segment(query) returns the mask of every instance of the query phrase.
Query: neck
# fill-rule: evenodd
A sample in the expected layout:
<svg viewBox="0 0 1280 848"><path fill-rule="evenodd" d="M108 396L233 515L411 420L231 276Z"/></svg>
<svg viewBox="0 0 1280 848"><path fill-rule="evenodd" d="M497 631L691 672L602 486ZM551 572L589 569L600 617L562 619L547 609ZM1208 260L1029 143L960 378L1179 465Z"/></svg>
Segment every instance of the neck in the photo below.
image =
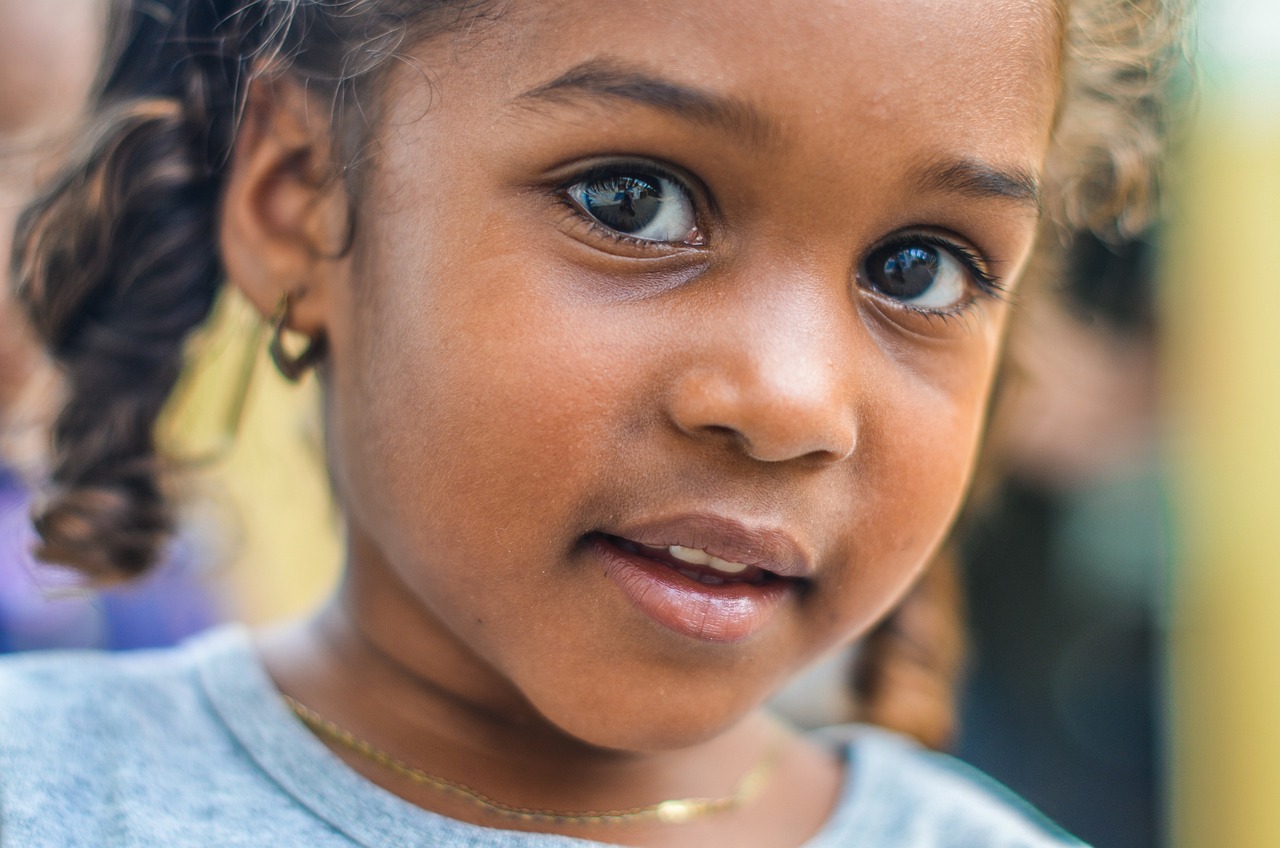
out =
<svg viewBox="0 0 1280 848"><path fill-rule="evenodd" d="M422 675L342 612L339 600L306 626L267 635L262 642L264 657L282 690L369 746L430 775L467 786L505 805L555 811L571 816L585 811L631 809L676 799L733 796L746 776L778 752L779 730L757 716L717 740L677 751L641 753L603 749L576 740L539 718L526 704L513 712L497 701L473 701L470 695ZM417 805L465 821L488 826L588 835L594 832L589 822L552 819L522 823L415 781L321 735L322 740L351 766L375 783ZM617 836L619 826L631 834L670 827L654 820L605 825L598 835Z"/></svg>
<svg viewBox="0 0 1280 848"><path fill-rule="evenodd" d="M262 634L258 646L268 670L282 691L360 740L425 773L465 785L507 805L568 812L635 808L673 799L731 796L742 780L776 747L779 727L758 711L713 738L664 750L621 750L589 744L549 722L478 652L452 635L380 560L351 559L344 584L327 607L310 621ZM520 822L502 818L469 802L416 783L328 739L331 750L364 777L412 803L456 819L493 827L563 833L589 838L675 846L715 844L726 834L720 828L737 826L745 835L733 844L757 844L752 832L773 833L780 818L812 829L833 803L837 770L828 756L789 740L762 797L748 808L679 825L644 822L597 826L566 822Z"/></svg>

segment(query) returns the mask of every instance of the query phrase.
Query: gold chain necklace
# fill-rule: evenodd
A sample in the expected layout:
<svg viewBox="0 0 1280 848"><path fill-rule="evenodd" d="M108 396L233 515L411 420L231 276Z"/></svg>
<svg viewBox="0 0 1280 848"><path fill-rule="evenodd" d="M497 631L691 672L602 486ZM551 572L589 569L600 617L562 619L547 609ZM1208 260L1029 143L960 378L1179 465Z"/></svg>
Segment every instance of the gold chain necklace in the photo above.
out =
<svg viewBox="0 0 1280 848"><path fill-rule="evenodd" d="M317 734L332 740L408 780L463 799L500 816L521 821L569 824L619 824L647 820L668 824L678 824L700 817L743 807L758 797L777 765L783 746L783 738L781 734L762 759L745 774L731 794L717 798L694 797L668 800L649 805L617 810L566 812L515 806L503 803L462 783L433 775L406 763L354 735L290 696L284 695L284 699L302 722Z"/></svg>

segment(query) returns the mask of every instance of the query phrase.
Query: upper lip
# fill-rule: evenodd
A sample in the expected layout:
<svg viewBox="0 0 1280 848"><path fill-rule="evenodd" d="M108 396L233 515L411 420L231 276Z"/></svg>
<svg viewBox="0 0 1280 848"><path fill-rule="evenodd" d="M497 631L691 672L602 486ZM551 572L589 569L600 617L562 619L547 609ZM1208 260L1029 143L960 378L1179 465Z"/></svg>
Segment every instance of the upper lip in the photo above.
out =
<svg viewBox="0 0 1280 848"><path fill-rule="evenodd" d="M680 546L700 549L711 555L727 561L757 567L782 577L802 579L811 577L814 572L813 559L791 535L778 528L751 524L715 514L691 513L642 522L606 532L650 547Z"/></svg>

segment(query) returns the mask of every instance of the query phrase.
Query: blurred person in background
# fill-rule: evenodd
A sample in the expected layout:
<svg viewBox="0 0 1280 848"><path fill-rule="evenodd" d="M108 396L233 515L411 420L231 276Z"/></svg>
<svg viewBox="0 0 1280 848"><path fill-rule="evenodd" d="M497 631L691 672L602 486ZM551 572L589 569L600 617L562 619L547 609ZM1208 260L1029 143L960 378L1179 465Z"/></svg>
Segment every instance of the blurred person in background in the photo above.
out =
<svg viewBox="0 0 1280 848"><path fill-rule="evenodd" d="M83 588L68 572L37 566L30 552L36 537L30 522L30 501L19 469L38 472L49 410L58 391L56 374L42 356L13 300L8 278L14 222L22 206L33 196L42 178L55 170L89 96L103 48L107 0L59 0L55 2L0 0L0 271L5 285L0 286L0 652L47 648L90 647L125 649L168 645L219 620L219 602L199 573L200 559L190 540L181 537L173 544L165 565L140 584L94 591Z"/></svg>

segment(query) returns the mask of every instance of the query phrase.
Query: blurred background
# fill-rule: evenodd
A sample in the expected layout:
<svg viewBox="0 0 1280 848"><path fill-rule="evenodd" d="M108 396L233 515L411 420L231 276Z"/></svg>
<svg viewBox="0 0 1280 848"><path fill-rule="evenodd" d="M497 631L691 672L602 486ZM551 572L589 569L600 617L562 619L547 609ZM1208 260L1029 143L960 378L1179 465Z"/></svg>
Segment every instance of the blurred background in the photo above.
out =
<svg viewBox="0 0 1280 848"><path fill-rule="evenodd" d="M1005 408L996 441L1009 453L1008 474L965 529L961 543L974 644L958 751L1095 845L1248 848L1280 845L1280 502L1274 493L1280 457L1280 269L1264 257L1280 232L1280 5L1272 0L1202 0L1198 5L1198 88L1190 124L1171 164L1169 218L1145 239L1117 250L1086 242L1077 243L1057 308L1027 310L1036 345L1016 349L1030 378Z"/></svg>
<svg viewBox="0 0 1280 848"><path fill-rule="evenodd" d="M976 508L955 540L972 641L956 751L1099 848L1257 848L1280 845L1280 499L1272 493L1280 479L1280 305L1280 263L1269 254L1280 236L1280 8L1275 0L1200 0L1197 103L1173 161L1169 219L1135 242L1117 247L1082 238L1072 245L1060 287L1024 305L1011 345L1017 366L993 420L1002 473L984 482ZM27 480L39 476L38 446L57 383L28 340L6 295L0 300L0 651L89 646L125 649L168 643L223 619L265 622L302 612L323 600L337 576L340 536L323 469L316 384L288 385L269 367L261 324L242 301L228 294L191 351L191 365L161 426L162 443L187 470L176 481L190 504L164 566L140 586L91 591L31 559ZM0 228L9 229L18 209L61 156L59 143L83 102L100 44L103 0L0 0ZM807 722L840 715L844 659L836 658L787 697L785 707Z"/></svg>
<svg viewBox="0 0 1280 848"><path fill-rule="evenodd" d="M1167 677L1170 784L1168 815L1177 846L1280 846L1280 613L1280 501L1274 495L1280 471L1280 332L1273 320L1280 314L1280 270L1258 257L1270 251L1280 231L1280 6L1274 0L1202 0L1200 27L1203 88L1197 121L1182 153L1161 303L1167 320L1163 346L1172 506L1176 521Z"/></svg>

